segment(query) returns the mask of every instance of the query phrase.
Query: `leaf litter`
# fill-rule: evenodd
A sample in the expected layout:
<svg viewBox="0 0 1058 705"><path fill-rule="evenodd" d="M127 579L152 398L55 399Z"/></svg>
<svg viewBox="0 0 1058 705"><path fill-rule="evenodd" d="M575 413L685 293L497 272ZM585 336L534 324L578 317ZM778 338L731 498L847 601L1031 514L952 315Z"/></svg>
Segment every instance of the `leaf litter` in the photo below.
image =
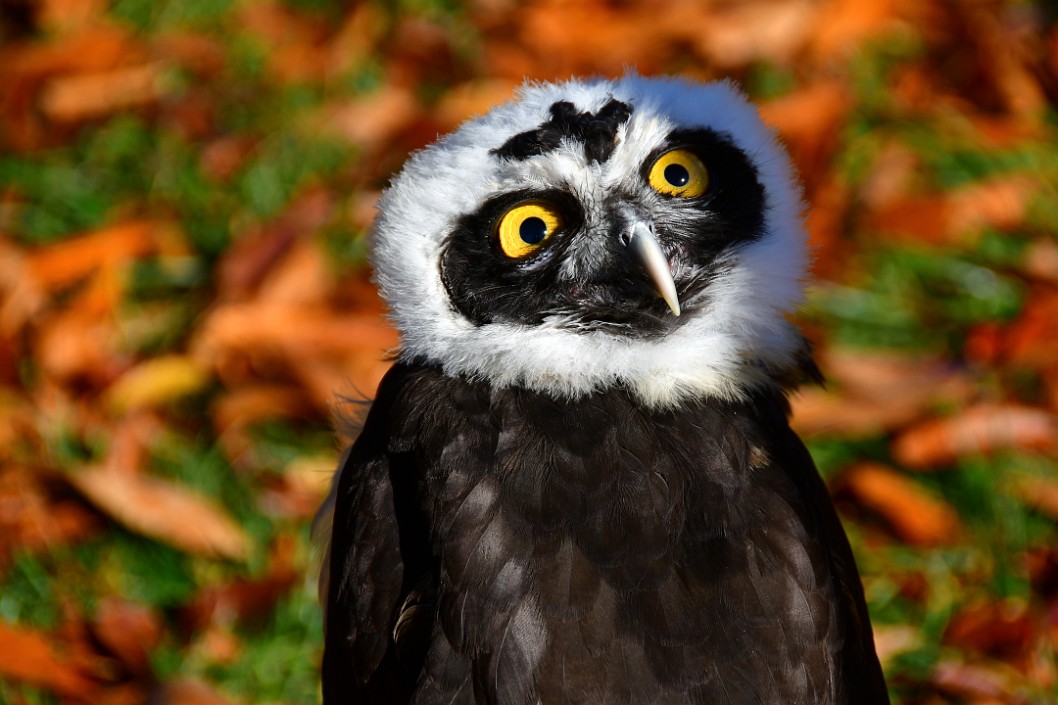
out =
<svg viewBox="0 0 1058 705"><path fill-rule="evenodd" d="M830 0L751 0L741 3L537 2L410 3L395 9L325 0L251 3L46 0L0 9L0 480L0 702L314 703L321 638L306 528L338 454L332 424L346 397L370 396L398 342L369 280L365 240L379 190L409 152L510 95L522 81L638 71L740 80L787 143L803 178L818 281L802 317L829 383L794 395L794 418L836 495L860 562L894 700L901 703L1043 703L1058 700L1058 471L1058 218L1058 138L1051 115L1058 100L1058 25L1044 2L967 3Z"/></svg>

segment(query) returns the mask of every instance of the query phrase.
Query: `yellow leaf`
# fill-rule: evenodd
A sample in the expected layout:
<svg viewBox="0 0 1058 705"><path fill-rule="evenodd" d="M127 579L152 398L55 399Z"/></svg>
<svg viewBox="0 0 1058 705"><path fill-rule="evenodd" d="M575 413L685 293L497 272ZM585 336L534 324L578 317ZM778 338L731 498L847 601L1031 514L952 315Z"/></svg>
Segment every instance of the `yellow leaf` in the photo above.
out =
<svg viewBox="0 0 1058 705"><path fill-rule="evenodd" d="M197 362L188 357L173 355L150 359L131 369L114 382L106 392L107 401L110 407L120 412L141 408L160 406L200 390L208 383L210 376Z"/></svg>

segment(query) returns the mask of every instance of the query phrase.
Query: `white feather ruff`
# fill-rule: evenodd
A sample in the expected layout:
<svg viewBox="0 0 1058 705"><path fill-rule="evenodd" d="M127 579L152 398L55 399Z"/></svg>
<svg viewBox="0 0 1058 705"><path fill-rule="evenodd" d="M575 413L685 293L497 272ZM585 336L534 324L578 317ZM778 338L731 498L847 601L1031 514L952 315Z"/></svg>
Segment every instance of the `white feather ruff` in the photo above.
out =
<svg viewBox="0 0 1058 705"><path fill-rule="evenodd" d="M785 151L739 91L728 82L701 84L628 75L621 79L526 85L515 99L470 122L412 157L381 199L374 234L374 263L379 287L402 338L401 358L422 358L440 364L448 374L483 379L500 386L519 385L558 397L574 398L617 384L626 385L648 405L660 407L703 396L735 399L795 365L802 341L786 316L801 303L807 258L800 189ZM536 327L502 322L475 326L451 305L440 275L439 257L444 238L460 217L475 210L487 199L510 190L533 187L570 189L587 203L630 178L638 178L642 164L674 128L707 127L729 136L757 168L765 193L764 235L728 253L731 268L708 287L708 306L688 312L689 319L666 337L637 339L607 332L571 330L552 320ZM589 164L578 144L519 162L506 162L489 153L514 135L535 128L549 119L549 107L558 100L571 101L579 110L596 111L612 98L631 104L633 117L618 130L618 144L610 160Z"/></svg>

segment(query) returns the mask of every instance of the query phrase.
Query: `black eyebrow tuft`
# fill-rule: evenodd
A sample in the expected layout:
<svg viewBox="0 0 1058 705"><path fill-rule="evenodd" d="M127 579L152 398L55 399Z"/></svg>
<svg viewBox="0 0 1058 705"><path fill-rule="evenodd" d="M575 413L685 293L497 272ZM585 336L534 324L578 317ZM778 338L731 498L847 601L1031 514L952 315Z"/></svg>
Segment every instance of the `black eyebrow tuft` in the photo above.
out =
<svg viewBox="0 0 1058 705"><path fill-rule="evenodd" d="M510 138L500 147L490 152L502 158L521 161L533 156L547 153L557 148L565 136L583 143L586 157L592 162L601 163L609 159L616 147L616 135L618 128L628 120L632 113L632 106L612 98L597 113L579 112L573 104L567 101L558 101L550 106L550 119L535 129L520 133Z"/></svg>

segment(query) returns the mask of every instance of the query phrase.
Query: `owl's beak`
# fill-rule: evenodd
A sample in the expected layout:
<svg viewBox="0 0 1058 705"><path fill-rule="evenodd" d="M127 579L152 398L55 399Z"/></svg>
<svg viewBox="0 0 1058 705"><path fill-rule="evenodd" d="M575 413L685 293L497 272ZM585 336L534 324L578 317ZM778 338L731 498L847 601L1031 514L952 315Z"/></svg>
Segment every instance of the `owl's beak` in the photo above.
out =
<svg viewBox="0 0 1058 705"><path fill-rule="evenodd" d="M657 292L667 304L675 316L679 316L681 312L678 296L668 261L655 236L645 224L637 221L634 226L627 246L643 266L649 275Z"/></svg>

